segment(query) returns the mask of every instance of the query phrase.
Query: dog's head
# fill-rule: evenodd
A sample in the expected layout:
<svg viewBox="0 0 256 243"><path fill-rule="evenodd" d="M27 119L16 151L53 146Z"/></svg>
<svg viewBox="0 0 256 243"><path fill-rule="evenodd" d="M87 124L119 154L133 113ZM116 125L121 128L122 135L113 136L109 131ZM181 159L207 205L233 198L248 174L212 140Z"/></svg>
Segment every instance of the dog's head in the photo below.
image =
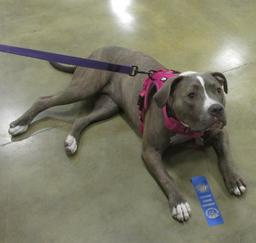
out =
<svg viewBox="0 0 256 243"><path fill-rule="evenodd" d="M177 119L189 127L194 131L202 131L210 129L215 129L222 128L226 125L225 106L225 98L224 93L228 92L226 77L221 73L216 72L212 73L185 72L178 75L177 77L167 80L161 89L154 95L154 99L159 107L163 107L166 103L172 109Z"/></svg>

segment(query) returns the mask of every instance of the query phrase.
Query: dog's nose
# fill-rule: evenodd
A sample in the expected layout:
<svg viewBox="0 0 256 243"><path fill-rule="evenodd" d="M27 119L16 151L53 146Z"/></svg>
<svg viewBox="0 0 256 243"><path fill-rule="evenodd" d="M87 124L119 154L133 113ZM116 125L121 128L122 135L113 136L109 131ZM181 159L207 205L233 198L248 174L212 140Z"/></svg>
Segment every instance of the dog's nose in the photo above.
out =
<svg viewBox="0 0 256 243"><path fill-rule="evenodd" d="M208 111L211 115L216 116L222 115L224 111L224 107L220 104L214 104L210 106L208 110Z"/></svg>

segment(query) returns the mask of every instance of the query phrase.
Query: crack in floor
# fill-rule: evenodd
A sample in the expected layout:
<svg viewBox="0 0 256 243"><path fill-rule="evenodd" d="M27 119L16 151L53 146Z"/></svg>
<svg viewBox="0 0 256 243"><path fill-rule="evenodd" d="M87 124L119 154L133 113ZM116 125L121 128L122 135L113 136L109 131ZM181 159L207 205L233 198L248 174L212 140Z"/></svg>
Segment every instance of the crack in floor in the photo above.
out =
<svg viewBox="0 0 256 243"><path fill-rule="evenodd" d="M14 141L10 141L5 143L0 144L0 147L4 147L17 142L21 141L25 139L28 139L42 133L46 132L50 130L56 129L56 127L52 127L50 128L45 128L30 135L30 136L23 139L18 140Z"/></svg>
<svg viewBox="0 0 256 243"><path fill-rule="evenodd" d="M249 63L245 63L235 67L228 69L222 72L225 73L230 72L236 70L245 66L252 65L250 64L255 64L255 62L247 62Z"/></svg>

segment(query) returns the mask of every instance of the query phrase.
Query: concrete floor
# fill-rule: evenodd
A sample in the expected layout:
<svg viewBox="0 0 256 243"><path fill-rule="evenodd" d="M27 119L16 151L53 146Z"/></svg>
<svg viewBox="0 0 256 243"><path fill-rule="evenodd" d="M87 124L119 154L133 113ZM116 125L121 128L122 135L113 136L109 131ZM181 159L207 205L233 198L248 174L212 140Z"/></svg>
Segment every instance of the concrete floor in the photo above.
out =
<svg viewBox="0 0 256 243"><path fill-rule="evenodd" d="M245 198L237 199L228 194L217 168L215 155L210 148L204 151L186 150L167 156L165 161L170 162L169 170L192 207L193 213L192 219L186 224L179 224L171 218L166 199L144 167L141 157L141 140L120 115L90 127L83 136L78 153L72 158L65 156L63 142L70 128L72 119L79 114L83 104L78 104L54 108L42 114L27 133L12 141L7 132L9 123L23 113L38 96L50 94L62 89L68 84L71 76L53 70L46 62L4 54L0 54L0 113L1 117L0 132L0 242L10 243L55 242L61 243L98 242L133 242L139 243L148 242L157 243L170 242L211 243L215 242L254 243L256 236L256 181L255 148L256 134L255 125L256 113L255 109L256 43L255 21L256 1L209 1L179 0L139 1L129 0L95 1L91 0L61 1L40 0L8 1L0 0L0 34L2 43L81 56L87 56L92 50L105 45L118 45L135 49L148 53L161 61L165 65L178 70L205 70L224 71L229 81L229 93L227 97L227 109L232 149L237 167L248 183L248 192ZM209 181L225 221L224 225L208 228L189 180L193 175L205 175Z"/></svg>

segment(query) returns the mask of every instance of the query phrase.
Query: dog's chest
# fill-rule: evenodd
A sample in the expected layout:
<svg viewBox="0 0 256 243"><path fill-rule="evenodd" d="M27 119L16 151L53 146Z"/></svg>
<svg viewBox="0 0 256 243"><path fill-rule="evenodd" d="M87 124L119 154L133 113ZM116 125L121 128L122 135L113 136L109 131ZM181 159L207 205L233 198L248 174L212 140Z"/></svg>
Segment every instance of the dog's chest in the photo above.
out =
<svg viewBox="0 0 256 243"><path fill-rule="evenodd" d="M170 144L174 145L186 142L193 139L193 138L190 137L192 136L189 136L181 134L175 134L175 135L170 137Z"/></svg>
<svg viewBox="0 0 256 243"><path fill-rule="evenodd" d="M203 146L204 145L204 141L203 138L199 137L198 138L194 138L190 136L181 134L175 134L175 135L170 137L170 144L172 145L176 145L184 143L189 141L194 140L195 144L199 146Z"/></svg>

